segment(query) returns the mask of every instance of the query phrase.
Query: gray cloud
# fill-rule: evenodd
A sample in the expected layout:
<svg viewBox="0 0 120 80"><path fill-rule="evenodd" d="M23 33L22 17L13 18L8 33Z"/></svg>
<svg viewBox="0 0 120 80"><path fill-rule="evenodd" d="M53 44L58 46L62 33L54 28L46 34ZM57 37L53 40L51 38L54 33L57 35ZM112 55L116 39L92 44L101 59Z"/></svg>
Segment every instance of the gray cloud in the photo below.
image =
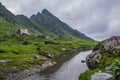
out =
<svg viewBox="0 0 120 80"><path fill-rule="evenodd" d="M1 0L2 3L10 10L14 13L17 14L24 14L28 16L29 17L34 13L40 12L45 8L47 9L56 16L60 18L60 19L68 24L73 28L78 30L93 38L97 40L102 40L111 36L118 35L119 35L120 21L120 0L50 0L14 0Z"/></svg>

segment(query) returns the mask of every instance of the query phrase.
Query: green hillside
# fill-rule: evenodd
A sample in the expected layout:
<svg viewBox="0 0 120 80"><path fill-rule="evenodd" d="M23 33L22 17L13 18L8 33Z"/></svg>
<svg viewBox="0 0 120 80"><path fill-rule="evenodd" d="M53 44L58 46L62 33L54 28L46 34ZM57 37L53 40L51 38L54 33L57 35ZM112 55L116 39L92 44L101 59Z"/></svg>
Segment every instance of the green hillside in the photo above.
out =
<svg viewBox="0 0 120 80"><path fill-rule="evenodd" d="M15 33L16 33L17 29L17 27L11 24L0 17L0 37L7 35L9 35Z"/></svg>

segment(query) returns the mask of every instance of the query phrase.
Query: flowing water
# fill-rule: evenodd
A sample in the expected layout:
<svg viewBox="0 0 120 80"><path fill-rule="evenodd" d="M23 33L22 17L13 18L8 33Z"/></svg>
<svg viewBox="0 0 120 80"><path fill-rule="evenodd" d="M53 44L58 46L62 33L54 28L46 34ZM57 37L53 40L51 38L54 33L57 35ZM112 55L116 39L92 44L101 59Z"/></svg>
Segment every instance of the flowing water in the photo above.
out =
<svg viewBox="0 0 120 80"><path fill-rule="evenodd" d="M37 73L28 77L22 80L78 80L78 78L80 74L81 73L88 69L87 65L85 64L87 63L81 63L81 60L85 60L85 58L90 52L91 54L91 51L88 51L84 52L80 52L79 54L65 55L54 60L59 64L57 64L44 70L39 73Z"/></svg>

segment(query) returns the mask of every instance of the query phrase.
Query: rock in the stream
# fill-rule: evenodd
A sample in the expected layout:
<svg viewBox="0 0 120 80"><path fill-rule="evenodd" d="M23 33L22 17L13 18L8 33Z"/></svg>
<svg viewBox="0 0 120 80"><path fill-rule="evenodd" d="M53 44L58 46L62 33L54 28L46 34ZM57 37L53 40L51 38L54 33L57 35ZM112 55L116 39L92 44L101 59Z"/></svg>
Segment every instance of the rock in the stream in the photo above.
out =
<svg viewBox="0 0 120 80"><path fill-rule="evenodd" d="M110 75L110 74L98 72L99 73L95 73L91 76L91 80L117 80L113 77L115 76Z"/></svg>
<svg viewBox="0 0 120 80"><path fill-rule="evenodd" d="M85 60L81 60L81 63L85 63L87 61Z"/></svg>
<svg viewBox="0 0 120 80"><path fill-rule="evenodd" d="M99 51L100 50L96 51L95 51L86 57L86 62L88 67L92 69L97 67L98 63L99 64L102 57L102 56Z"/></svg>

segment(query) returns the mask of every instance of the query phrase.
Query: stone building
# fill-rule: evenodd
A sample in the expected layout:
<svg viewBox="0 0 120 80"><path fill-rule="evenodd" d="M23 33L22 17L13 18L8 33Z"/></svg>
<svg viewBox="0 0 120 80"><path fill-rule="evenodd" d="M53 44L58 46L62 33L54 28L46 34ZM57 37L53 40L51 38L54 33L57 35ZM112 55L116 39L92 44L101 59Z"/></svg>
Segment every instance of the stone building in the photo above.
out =
<svg viewBox="0 0 120 80"><path fill-rule="evenodd" d="M30 35L30 32L29 34L28 29L19 28L18 30L18 34L25 34Z"/></svg>

